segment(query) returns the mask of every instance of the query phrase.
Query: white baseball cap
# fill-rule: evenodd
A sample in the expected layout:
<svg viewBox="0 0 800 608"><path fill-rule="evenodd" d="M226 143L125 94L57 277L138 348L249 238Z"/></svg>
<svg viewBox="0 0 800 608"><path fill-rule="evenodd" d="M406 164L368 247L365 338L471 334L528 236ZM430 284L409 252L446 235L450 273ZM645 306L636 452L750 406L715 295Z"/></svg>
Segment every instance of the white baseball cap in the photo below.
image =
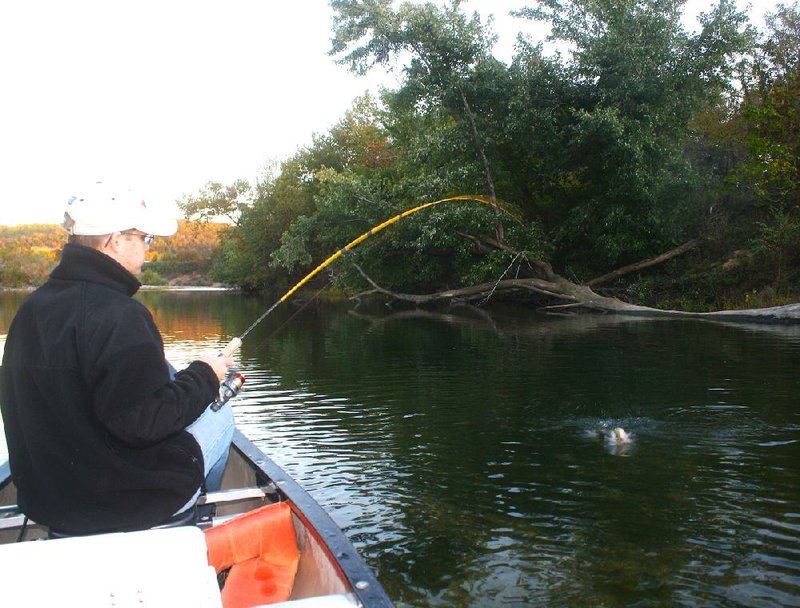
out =
<svg viewBox="0 0 800 608"><path fill-rule="evenodd" d="M101 182L96 182L80 195L69 197L62 225L71 235L103 235L131 229L158 236L170 236L177 232L177 220L148 204L143 197L136 195L128 189L111 187Z"/></svg>

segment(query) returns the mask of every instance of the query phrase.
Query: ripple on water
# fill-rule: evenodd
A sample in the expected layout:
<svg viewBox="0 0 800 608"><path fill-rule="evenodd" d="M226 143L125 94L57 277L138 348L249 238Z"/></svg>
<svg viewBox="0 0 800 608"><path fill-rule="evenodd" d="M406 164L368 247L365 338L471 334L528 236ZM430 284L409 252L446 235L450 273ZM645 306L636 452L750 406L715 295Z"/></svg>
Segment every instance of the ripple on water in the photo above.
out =
<svg viewBox="0 0 800 608"><path fill-rule="evenodd" d="M565 333L561 324L534 325L520 321L513 330L464 328L449 321L446 330L413 324L379 325L362 334L346 335L333 325L319 330L334 345L320 358L318 339L304 352L301 342L275 342L269 358L246 360L246 389L235 405L238 426L315 496L352 539L400 606L667 606L725 605L760 606L800 605L800 522L797 477L800 458L795 392L800 350L787 351L780 342L709 326L638 323L596 328L580 325ZM612 457L598 430L622 426L634 439L625 459Z"/></svg>

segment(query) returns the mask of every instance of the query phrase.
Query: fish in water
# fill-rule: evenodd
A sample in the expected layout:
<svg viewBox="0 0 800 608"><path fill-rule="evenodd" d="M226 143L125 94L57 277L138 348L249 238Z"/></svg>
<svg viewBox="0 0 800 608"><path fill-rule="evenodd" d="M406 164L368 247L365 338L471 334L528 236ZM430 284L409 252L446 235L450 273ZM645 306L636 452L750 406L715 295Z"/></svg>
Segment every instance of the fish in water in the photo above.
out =
<svg viewBox="0 0 800 608"><path fill-rule="evenodd" d="M619 426L612 427L609 423L602 423L584 431L585 438L599 440L609 454L620 456L625 456L632 450L634 442L634 435Z"/></svg>
<svg viewBox="0 0 800 608"><path fill-rule="evenodd" d="M622 427L616 427L611 430L607 432L605 437L607 442L613 445L622 445L631 443L631 438L630 434L626 432Z"/></svg>

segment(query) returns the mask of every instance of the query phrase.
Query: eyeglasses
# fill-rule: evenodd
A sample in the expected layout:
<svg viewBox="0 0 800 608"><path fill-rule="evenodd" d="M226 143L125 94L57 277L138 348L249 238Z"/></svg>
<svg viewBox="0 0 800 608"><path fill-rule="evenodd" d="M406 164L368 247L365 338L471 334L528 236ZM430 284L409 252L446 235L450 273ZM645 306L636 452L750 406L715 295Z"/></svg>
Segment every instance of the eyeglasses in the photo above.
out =
<svg viewBox="0 0 800 608"><path fill-rule="evenodd" d="M154 239L154 235L150 234L144 234L137 232L128 231L124 231L120 233L130 235L141 237L145 245L150 245Z"/></svg>

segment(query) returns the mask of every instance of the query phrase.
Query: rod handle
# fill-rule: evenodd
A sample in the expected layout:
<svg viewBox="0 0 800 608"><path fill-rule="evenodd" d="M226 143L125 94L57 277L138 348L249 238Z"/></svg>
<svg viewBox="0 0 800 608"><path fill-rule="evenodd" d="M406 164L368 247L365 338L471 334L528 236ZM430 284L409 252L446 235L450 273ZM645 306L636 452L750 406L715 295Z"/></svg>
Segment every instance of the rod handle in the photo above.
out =
<svg viewBox="0 0 800 608"><path fill-rule="evenodd" d="M226 346L221 353L226 356L231 356L241 347L242 341L240 337L234 337Z"/></svg>

